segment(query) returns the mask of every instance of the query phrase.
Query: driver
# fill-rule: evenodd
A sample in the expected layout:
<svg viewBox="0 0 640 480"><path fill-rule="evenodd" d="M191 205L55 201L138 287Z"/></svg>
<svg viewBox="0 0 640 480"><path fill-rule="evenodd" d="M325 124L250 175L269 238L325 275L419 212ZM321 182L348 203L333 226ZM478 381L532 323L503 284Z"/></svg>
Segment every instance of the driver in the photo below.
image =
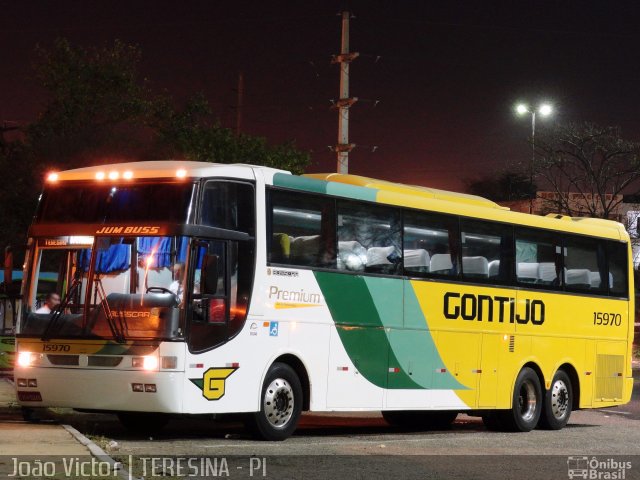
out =
<svg viewBox="0 0 640 480"><path fill-rule="evenodd" d="M46 295L44 304L39 308L35 310L35 314L48 314L52 311L60 304L61 300L59 294L53 292Z"/></svg>

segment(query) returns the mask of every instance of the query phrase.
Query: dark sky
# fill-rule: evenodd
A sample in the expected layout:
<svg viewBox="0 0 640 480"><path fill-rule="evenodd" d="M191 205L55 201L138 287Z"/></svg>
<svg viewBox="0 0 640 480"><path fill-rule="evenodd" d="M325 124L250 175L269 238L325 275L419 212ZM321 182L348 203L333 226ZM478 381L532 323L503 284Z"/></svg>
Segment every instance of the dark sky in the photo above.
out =
<svg viewBox="0 0 640 480"><path fill-rule="evenodd" d="M363 100L351 109L351 141L359 145L350 156L350 172L390 180L461 190L465 179L499 171L507 162L529 158L530 121L513 115L513 105L519 100L553 102L557 112L552 121L591 121L622 126L625 136L640 140L640 2L622 1L402 1L367 1L352 1L351 47L362 54L351 66L351 94ZM142 70L156 90L165 89L179 99L203 90L225 126L234 127L237 72L244 71L245 87L243 131L266 136L274 143L294 138L300 148L314 151L311 172L335 170L335 155L326 148L337 141L337 113L329 109L329 100L338 97L338 67L330 64L330 55L340 51L340 1L204 1L132 0L126 1L0 0L0 119L26 123L35 118L46 97L31 77L34 44L49 45L59 35L81 45L105 45L117 38L140 46L143 53Z"/></svg>

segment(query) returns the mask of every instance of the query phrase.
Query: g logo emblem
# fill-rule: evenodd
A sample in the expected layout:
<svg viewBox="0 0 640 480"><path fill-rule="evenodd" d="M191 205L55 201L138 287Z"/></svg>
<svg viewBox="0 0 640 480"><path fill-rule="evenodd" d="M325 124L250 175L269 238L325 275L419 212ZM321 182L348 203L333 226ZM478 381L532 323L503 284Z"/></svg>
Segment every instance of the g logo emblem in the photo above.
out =
<svg viewBox="0 0 640 480"><path fill-rule="evenodd" d="M204 375L203 380L203 396L209 400L217 400L224 396L225 392L225 383L227 378L237 370L237 368L215 368L215 367L207 370Z"/></svg>

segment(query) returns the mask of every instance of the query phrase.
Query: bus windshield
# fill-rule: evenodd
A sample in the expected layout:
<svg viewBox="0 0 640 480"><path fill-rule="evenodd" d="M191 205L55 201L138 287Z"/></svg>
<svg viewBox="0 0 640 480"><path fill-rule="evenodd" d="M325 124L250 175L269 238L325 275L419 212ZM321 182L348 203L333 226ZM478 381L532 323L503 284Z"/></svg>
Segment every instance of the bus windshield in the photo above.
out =
<svg viewBox="0 0 640 480"><path fill-rule="evenodd" d="M175 339L183 336L183 288L186 276L185 268L188 245L187 237L130 237L114 236L110 237L96 237L91 246L70 247L48 246L57 243L51 239L41 239L35 253L34 266L26 297L29 301L23 324L18 333L27 336L70 338L97 338L124 341L130 339Z"/></svg>

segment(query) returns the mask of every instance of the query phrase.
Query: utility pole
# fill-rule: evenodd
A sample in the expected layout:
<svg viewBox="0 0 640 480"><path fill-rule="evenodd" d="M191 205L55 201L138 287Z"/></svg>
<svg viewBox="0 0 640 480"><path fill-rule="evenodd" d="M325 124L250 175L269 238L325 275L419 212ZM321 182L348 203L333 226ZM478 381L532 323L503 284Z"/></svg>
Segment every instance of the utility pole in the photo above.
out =
<svg viewBox="0 0 640 480"><path fill-rule="evenodd" d="M241 132L242 122L242 112L243 104L244 88L244 84L243 73L239 72L238 80L237 97L236 123L236 136L240 136Z"/></svg>
<svg viewBox="0 0 640 480"><path fill-rule="evenodd" d="M339 55L335 56L332 63L336 63L340 64L340 97L336 104L338 111L338 142L335 147L337 155L337 172L341 174L348 174L349 153L356 145L349 143L349 108L357 101L357 97L349 97L349 63L359 56L359 52L349 52L349 24L351 13L347 8L342 13L342 29L341 52Z"/></svg>

